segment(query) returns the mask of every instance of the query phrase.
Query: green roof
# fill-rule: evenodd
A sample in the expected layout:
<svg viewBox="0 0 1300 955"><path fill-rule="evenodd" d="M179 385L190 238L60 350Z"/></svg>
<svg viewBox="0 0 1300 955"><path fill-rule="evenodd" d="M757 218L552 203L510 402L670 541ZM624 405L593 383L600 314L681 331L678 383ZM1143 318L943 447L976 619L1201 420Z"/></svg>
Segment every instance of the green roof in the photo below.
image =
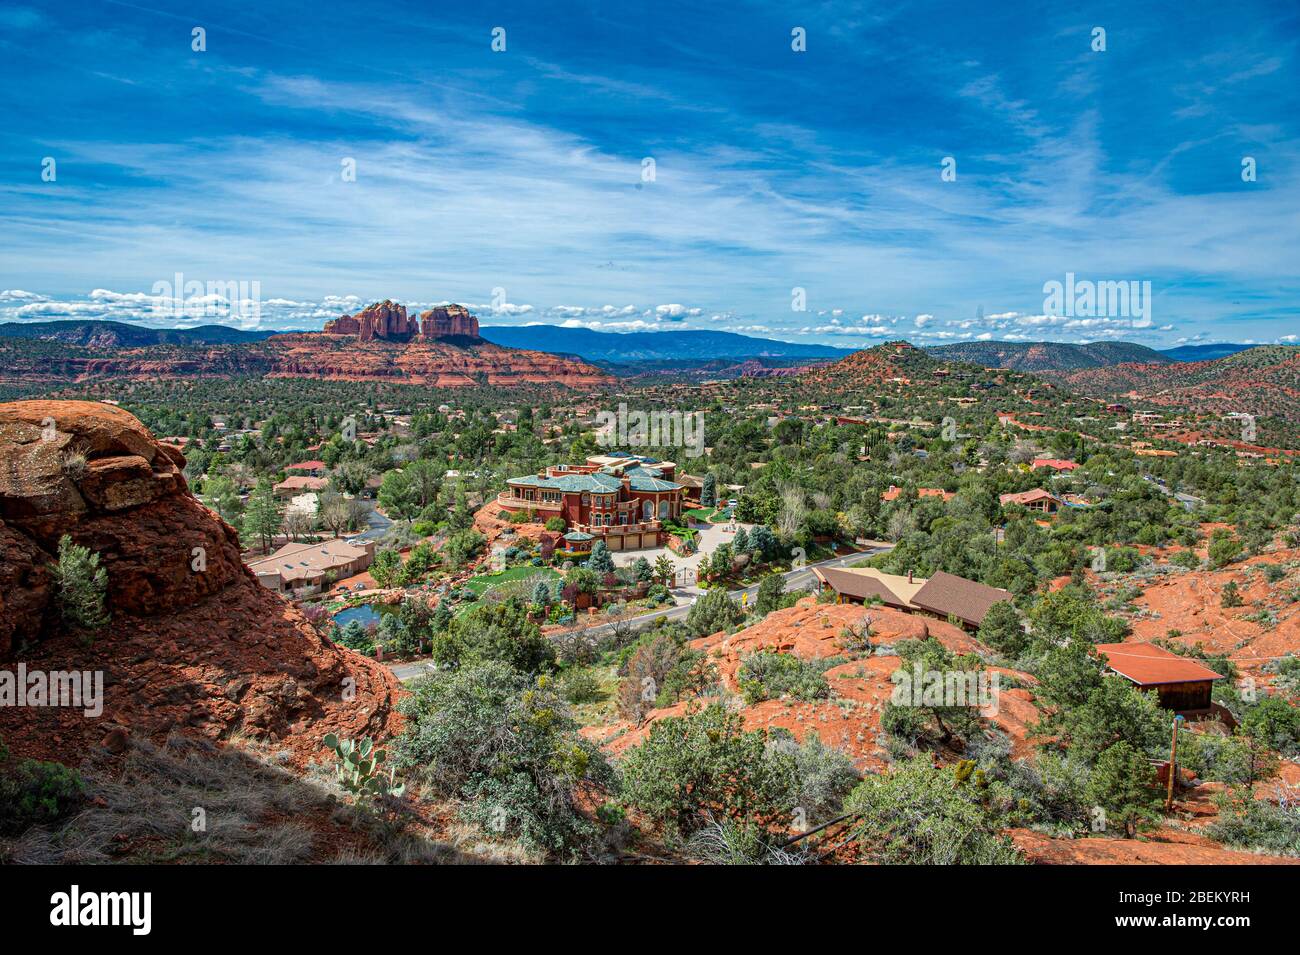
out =
<svg viewBox="0 0 1300 955"><path fill-rule="evenodd" d="M589 473L578 473L552 477L529 475L509 479L508 483L512 484L571 493L582 492L610 493L618 491L622 484L620 477L603 471ZM626 471L632 491L657 492L679 490L682 485L660 478L662 472L658 469L635 468Z"/></svg>
<svg viewBox="0 0 1300 955"><path fill-rule="evenodd" d="M631 490L642 491L669 491L681 489L682 485L657 478L632 475L630 482Z"/></svg>
<svg viewBox="0 0 1300 955"><path fill-rule="evenodd" d="M578 531L575 531L564 534L564 539L574 542L582 542L589 541L594 539L593 535Z"/></svg>
<svg viewBox="0 0 1300 955"><path fill-rule="evenodd" d="M543 477L531 475L509 479L509 483L565 492L616 492L621 486L621 481L612 475L597 472L588 474L573 474L560 477Z"/></svg>

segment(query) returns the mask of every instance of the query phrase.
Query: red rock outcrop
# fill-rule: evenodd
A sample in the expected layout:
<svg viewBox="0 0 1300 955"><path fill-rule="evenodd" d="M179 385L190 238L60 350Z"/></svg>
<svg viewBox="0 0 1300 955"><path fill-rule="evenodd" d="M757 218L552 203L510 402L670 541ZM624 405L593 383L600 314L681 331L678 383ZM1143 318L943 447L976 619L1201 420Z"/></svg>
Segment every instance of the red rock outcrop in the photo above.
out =
<svg viewBox="0 0 1300 955"><path fill-rule="evenodd" d="M366 307L355 316L344 315L327 323L323 330L324 334L330 334L354 336L363 342L377 339L405 341L419 332L419 324L416 320L408 318L406 308L389 300L385 300Z"/></svg>
<svg viewBox="0 0 1300 955"><path fill-rule="evenodd" d="M24 401L0 405L0 665L12 671L19 660L31 671L101 671L105 677L103 715L87 719L82 710L64 707L0 707L0 736L16 752L73 762L115 728L157 739L176 729L222 740L237 732L279 740L300 758L317 754L320 738L329 730L348 736L387 735L398 725L392 708L400 687L386 668L323 639L296 609L260 585L240 559L237 533L189 495L180 451L157 442L136 418L119 408L90 402ZM107 574L110 623L86 642L60 627L51 570L63 534L98 554Z"/></svg>
<svg viewBox="0 0 1300 955"><path fill-rule="evenodd" d="M479 338L479 324L477 318L463 306L455 304L445 305L423 312L420 316L420 336L425 340L433 340L449 338Z"/></svg>
<svg viewBox="0 0 1300 955"><path fill-rule="evenodd" d="M596 367L579 361L545 353L505 348L481 340L466 344L418 340L405 343L380 340L362 341L333 335L305 334L278 336L267 344L276 351L267 377L298 377L362 381L376 381L445 387L544 385L586 389L608 386L615 380Z"/></svg>

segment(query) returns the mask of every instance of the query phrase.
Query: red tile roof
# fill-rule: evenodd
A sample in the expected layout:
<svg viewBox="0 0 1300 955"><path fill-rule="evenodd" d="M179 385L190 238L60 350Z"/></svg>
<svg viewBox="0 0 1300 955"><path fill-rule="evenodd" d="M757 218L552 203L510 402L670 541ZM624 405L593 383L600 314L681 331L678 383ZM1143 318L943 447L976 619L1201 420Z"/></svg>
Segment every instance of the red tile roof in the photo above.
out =
<svg viewBox="0 0 1300 955"><path fill-rule="evenodd" d="M956 496L955 492L948 492L940 488L917 488L918 498L933 497L940 497L946 502ZM892 485L880 495L882 500L888 502L896 500L902 493L904 489Z"/></svg>
<svg viewBox="0 0 1300 955"><path fill-rule="evenodd" d="M1104 655L1109 668L1140 686L1149 686L1223 679L1223 676L1190 658L1183 657L1151 643L1133 642L1133 643L1100 644L1095 647L1099 655Z"/></svg>
<svg viewBox="0 0 1300 955"><path fill-rule="evenodd" d="M999 495L1000 504L1017 504L1024 505L1046 499L1057 500L1059 503L1059 498L1044 489L1033 489L1029 491Z"/></svg>
<svg viewBox="0 0 1300 955"><path fill-rule="evenodd" d="M325 462L318 460L311 460L288 465L285 469L286 471L305 470L324 470L327 466Z"/></svg>
<svg viewBox="0 0 1300 955"><path fill-rule="evenodd" d="M1072 460L1060 459L1037 458L1032 461L1031 470L1041 467L1047 467L1056 470L1072 470L1080 466Z"/></svg>

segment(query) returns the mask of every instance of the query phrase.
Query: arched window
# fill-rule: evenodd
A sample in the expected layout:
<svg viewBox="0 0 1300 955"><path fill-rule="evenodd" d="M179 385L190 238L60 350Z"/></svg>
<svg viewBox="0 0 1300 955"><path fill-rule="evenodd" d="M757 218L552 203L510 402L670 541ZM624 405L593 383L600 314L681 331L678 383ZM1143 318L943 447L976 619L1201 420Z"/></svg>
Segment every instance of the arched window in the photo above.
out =
<svg viewBox="0 0 1300 955"><path fill-rule="evenodd" d="M643 501L643 511L644 519L648 521L654 519L654 504L652 500L647 499Z"/></svg>
<svg viewBox="0 0 1300 955"><path fill-rule="evenodd" d="M661 520L666 520L669 516L670 505L668 500L664 499L659 502L659 516Z"/></svg>

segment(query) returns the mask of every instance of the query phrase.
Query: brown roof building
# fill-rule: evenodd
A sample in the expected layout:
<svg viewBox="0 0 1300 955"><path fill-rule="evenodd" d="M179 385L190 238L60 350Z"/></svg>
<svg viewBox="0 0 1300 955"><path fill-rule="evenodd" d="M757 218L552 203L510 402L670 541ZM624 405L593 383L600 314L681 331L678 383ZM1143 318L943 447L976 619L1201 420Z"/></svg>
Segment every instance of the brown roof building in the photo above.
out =
<svg viewBox="0 0 1300 955"><path fill-rule="evenodd" d="M262 585L279 592L322 588L328 583L365 572L373 560L375 545L373 541L365 541L354 544L342 539L333 539L317 543L288 543L269 556L247 563Z"/></svg>
<svg viewBox="0 0 1300 955"><path fill-rule="evenodd" d="M936 572L913 597L913 602L917 607L943 617L953 616L972 627L978 627L994 603L1011 600L1011 594L1006 590L992 587L961 577L943 572Z"/></svg>
<svg viewBox="0 0 1300 955"><path fill-rule="evenodd" d="M1110 670L1134 683L1143 690L1156 690L1161 707L1178 712L1195 714L1211 710L1212 683L1225 677L1193 659L1181 656L1154 644L1141 642L1096 645L1096 651L1105 661Z"/></svg>
<svg viewBox="0 0 1300 955"><path fill-rule="evenodd" d="M945 619L952 617L969 627L978 627L993 604L1012 599L1008 591L991 587L941 571L927 579L887 574L873 568L815 568L813 572L824 586L835 590L842 600L865 603L876 598L886 606L907 611L934 615Z"/></svg>

